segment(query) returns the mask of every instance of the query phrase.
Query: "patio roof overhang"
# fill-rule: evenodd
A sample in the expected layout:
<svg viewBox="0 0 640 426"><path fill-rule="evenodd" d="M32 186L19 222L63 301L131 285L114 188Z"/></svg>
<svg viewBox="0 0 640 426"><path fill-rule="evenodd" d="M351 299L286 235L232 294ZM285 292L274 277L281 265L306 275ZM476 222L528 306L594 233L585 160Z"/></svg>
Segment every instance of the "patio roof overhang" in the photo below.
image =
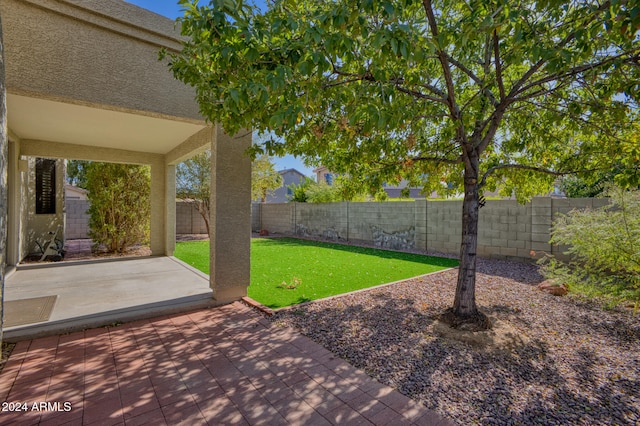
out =
<svg viewBox="0 0 640 426"><path fill-rule="evenodd" d="M22 141L45 141L83 146L135 151L146 153L166 155L192 136L208 126L203 120L171 117L140 112L117 110L104 105L102 108L8 93L7 102L9 129Z"/></svg>
<svg viewBox="0 0 640 426"><path fill-rule="evenodd" d="M40 141L152 154L167 155L208 126L195 101L195 91L174 78L165 61L158 61L158 51L178 52L181 48L182 38L175 23L171 20L120 0L89 2L81 0L0 0L5 54L8 128L13 137L21 141ZM169 158L172 163L183 158ZM197 151L192 141L188 146Z"/></svg>

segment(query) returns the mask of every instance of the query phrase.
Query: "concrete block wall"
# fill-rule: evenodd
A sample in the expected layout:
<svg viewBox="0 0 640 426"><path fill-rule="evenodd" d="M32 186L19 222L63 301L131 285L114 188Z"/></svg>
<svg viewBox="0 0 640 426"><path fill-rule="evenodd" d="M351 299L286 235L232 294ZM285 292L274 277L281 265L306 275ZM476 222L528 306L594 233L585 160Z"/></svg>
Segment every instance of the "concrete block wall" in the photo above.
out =
<svg viewBox="0 0 640 426"><path fill-rule="evenodd" d="M258 231L264 229L272 233L295 234L295 224L294 226L296 203L282 203L280 204L258 204L261 214L260 226L253 231ZM269 205L269 209L265 207Z"/></svg>
<svg viewBox="0 0 640 426"><path fill-rule="evenodd" d="M206 224L202 216L193 204L185 202L176 202L176 234L207 234Z"/></svg>
<svg viewBox="0 0 640 426"><path fill-rule="evenodd" d="M414 203L415 236L415 245L416 249L427 250L427 202L425 198L421 200L416 200Z"/></svg>
<svg viewBox="0 0 640 426"><path fill-rule="evenodd" d="M89 202L86 200L79 200L67 199L65 202L66 216L65 239L84 239L89 238L89 216L87 212L89 208ZM176 204L176 234L206 234L207 232L204 220L193 204L178 201Z"/></svg>
<svg viewBox="0 0 640 426"><path fill-rule="evenodd" d="M460 249L461 233L462 201L427 201L426 224L427 241L426 250L430 250L453 254L458 254Z"/></svg>
<svg viewBox="0 0 640 426"><path fill-rule="evenodd" d="M89 226L89 214L88 216L89 203L87 200L67 199L65 202L66 220L65 229L65 239L84 239L88 238Z"/></svg>
<svg viewBox="0 0 640 426"><path fill-rule="evenodd" d="M487 201L484 207L480 208L480 218L478 234L478 254L482 257L504 258L508 259L513 258L526 259L530 258L531 244L531 204L522 205L512 200L502 200L500 201Z"/></svg>
<svg viewBox="0 0 640 426"><path fill-rule="evenodd" d="M256 221L254 216L254 232L261 228L271 232L325 239L363 242L395 250L416 249L434 251L458 255L461 239L462 201L437 201L417 200L413 202L397 202L337 203L315 204L305 203L263 204L253 208L253 215L259 215L261 226L256 227ZM539 196L524 206L512 200L490 200L479 210L478 253L480 257L532 261L548 253L561 257L566 247L553 246L549 243L551 226L555 218L574 209L597 208L609 204L607 199L555 199Z"/></svg>
<svg viewBox="0 0 640 426"><path fill-rule="evenodd" d="M376 246L399 250L416 248L416 225L415 202L365 202L361 203L346 203L349 215L348 240L371 242Z"/></svg>
<svg viewBox="0 0 640 426"><path fill-rule="evenodd" d="M260 204L256 203L252 203L251 206L252 211L251 212L251 224L252 232L259 232L261 228L261 216L260 218L261 211Z"/></svg>
<svg viewBox="0 0 640 426"><path fill-rule="evenodd" d="M305 203L287 203L294 206L294 219L293 228L296 235L307 237L316 237L333 240L349 240L349 208L354 204L345 202L339 203L323 203L319 204Z"/></svg>
<svg viewBox="0 0 640 426"><path fill-rule="evenodd" d="M385 248L397 250L415 249L441 252L457 255L460 249L462 201L429 201L422 199L414 202L312 203L252 204L252 231L257 232L262 228L274 233L340 241L362 242ZM558 216L576 209L599 208L609 203L608 199L554 199L541 196L524 205L511 200L490 200L480 209L478 237L478 253L481 257L518 260L535 260L548 253L562 258L568 247L549 245L551 225ZM66 208L67 216L66 239L87 238L88 230L88 202L80 200L67 200ZM206 227L201 216L193 206L187 203L176 202L176 234L206 233Z"/></svg>

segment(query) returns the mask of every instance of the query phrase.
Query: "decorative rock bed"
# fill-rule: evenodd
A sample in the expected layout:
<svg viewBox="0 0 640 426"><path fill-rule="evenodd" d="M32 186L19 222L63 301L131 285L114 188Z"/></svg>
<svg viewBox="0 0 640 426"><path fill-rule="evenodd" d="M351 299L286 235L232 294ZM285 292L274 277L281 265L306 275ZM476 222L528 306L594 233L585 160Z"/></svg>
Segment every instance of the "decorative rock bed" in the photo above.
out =
<svg viewBox="0 0 640 426"><path fill-rule="evenodd" d="M500 350L465 343L447 337L434 328L438 315L453 303L457 270L451 270L381 288L309 304L303 307L278 313L271 319L277 323L292 326L373 377L461 424L582 424L638 424L640 420L640 318L626 311L607 310L571 297L556 297L535 288L542 280L535 265L498 261L480 260L478 266L476 294L479 306L486 314L508 327L517 344L505 345Z"/></svg>

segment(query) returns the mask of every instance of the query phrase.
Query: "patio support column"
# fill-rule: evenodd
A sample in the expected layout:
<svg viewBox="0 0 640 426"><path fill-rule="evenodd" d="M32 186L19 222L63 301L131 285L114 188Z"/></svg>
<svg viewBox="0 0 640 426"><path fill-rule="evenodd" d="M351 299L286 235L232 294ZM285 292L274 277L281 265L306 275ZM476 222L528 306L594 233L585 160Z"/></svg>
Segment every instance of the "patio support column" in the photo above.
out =
<svg viewBox="0 0 640 426"><path fill-rule="evenodd" d="M175 249L176 235L176 165L166 165L165 179L166 181L165 185L166 195L165 199L166 203L165 208L165 226L166 230L165 235L165 255L172 257Z"/></svg>
<svg viewBox="0 0 640 426"><path fill-rule="evenodd" d="M150 245L152 255L158 255L160 256L165 254L166 234L166 199L167 195L166 190L166 169L163 157L155 160L151 163L150 211Z"/></svg>
<svg viewBox="0 0 640 426"><path fill-rule="evenodd" d="M226 135L221 126L216 125L213 130L211 145L211 157L210 226L211 233L210 254L210 286L213 291L213 296L217 303L229 303L247 295L250 276L251 208L251 160L245 153L251 145L251 131L242 130L235 136Z"/></svg>

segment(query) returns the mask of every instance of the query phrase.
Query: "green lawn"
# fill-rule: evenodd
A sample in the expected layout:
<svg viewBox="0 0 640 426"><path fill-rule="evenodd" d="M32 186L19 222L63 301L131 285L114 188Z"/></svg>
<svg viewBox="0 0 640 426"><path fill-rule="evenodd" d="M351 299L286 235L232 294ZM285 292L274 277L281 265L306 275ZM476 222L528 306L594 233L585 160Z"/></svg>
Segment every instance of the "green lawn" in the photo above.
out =
<svg viewBox="0 0 640 426"><path fill-rule="evenodd" d="M248 292L250 297L266 306L275 309L308 301L336 295L433 272L458 265L457 260L376 249L325 243L287 238L272 239L262 238L252 240L251 249L251 280ZM209 274L209 241L177 242L175 253L176 257L204 272Z"/></svg>

